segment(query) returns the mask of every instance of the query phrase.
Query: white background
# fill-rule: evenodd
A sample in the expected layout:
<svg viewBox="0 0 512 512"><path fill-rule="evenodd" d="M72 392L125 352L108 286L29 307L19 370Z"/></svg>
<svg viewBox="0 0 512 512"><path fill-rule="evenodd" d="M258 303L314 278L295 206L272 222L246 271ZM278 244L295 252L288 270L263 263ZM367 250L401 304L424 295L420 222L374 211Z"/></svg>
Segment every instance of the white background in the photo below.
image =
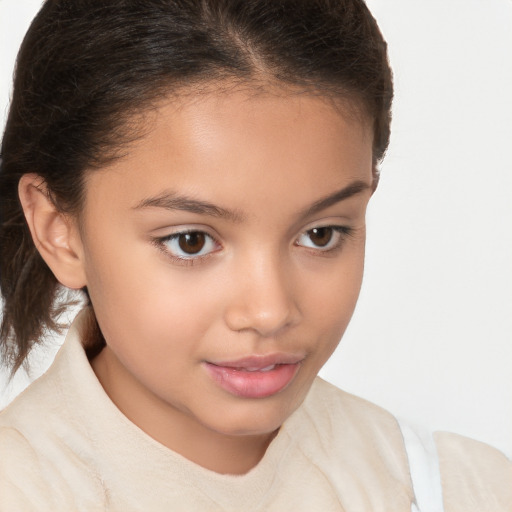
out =
<svg viewBox="0 0 512 512"><path fill-rule="evenodd" d="M378 403L398 416L422 428L457 432L492 444L512 456L512 0L367 0L389 43L396 88L391 146L382 167L381 184L370 205L366 275L358 308L337 352L323 370L321 375L343 388ZM14 55L29 22L38 8L39 0L0 0L0 114L6 114ZM0 408L27 383L26 375L19 375L14 383L0 394ZM36 363L35 374L50 363L49 357Z"/></svg>

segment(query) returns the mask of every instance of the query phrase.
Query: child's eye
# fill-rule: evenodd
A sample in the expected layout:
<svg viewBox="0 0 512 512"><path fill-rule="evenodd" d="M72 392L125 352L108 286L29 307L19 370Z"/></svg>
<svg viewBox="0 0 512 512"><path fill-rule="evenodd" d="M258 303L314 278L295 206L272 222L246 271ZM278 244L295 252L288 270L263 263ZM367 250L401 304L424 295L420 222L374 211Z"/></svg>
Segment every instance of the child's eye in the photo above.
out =
<svg viewBox="0 0 512 512"><path fill-rule="evenodd" d="M343 242L345 238L351 234L352 229L344 226L325 226L321 227L316 227L306 231L299 236L296 242L296 245L314 249L325 252L339 248Z"/></svg>
<svg viewBox="0 0 512 512"><path fill-rule="evenodd" d="M159 241L164 247L167 252L177 259L188 260L203 257L217 250L220 246L213 237L202 231L187 231L173 234L164 238Z"/></svg>

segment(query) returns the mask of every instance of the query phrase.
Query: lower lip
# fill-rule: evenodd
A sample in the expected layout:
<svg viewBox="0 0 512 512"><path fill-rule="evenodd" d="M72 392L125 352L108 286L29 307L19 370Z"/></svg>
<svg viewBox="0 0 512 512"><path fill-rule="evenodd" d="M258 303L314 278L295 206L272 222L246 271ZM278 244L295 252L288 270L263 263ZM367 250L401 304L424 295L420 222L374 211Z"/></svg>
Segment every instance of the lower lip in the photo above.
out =
<svg viewBox="0 0 512 512"><path fill-rule="evenodd" d="M223 389L232 394L240 397L249 398L264 398L275 394L285 389L297 373L300 363L277 365L273 370L267 371L246 371L239 369L214 365L210 363L205 363L205 366L210 375Z"/></svg>

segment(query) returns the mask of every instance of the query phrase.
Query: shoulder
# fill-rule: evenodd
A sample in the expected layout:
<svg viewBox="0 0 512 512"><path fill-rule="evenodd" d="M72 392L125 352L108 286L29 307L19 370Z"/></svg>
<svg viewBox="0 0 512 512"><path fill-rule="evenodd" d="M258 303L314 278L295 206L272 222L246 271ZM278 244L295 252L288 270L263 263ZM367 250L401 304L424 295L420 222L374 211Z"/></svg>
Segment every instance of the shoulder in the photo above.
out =
<svg viewBox="0 0 512 512"><path fill-rule="evenodd" d="M399 424L393 415L379 406L364 399L348 393L317 377L304 404L304 411L312 428L326 438L331 440L330 446L336 445L345 453L351 453L356 458L367 457L374 464L379 463L386 466L388 470L401 475L407 470L407 459L402 435Z"/></svg>
<svg viewBox="0 0 512 512"><path fill-rule="evenodd" d="M103 505L104 497L101 487L88 472L83 470L76 454L67 453L54 444L47 435L38 442L28 438L20 431L11 427L0 427L0 510L22 512L28 511L49 512L67 511L71 510L82 511L96 510Z"/></svg>
<svg viewBox="0 0 512 512"><path fill-rule="evenodd" d="M512 462L501 452L488 444L453 433L443 432L430 433L417 428L413 430L408 424L400 424L405 443L416 501L420 511L441 510L448 512L483 512L489 510L496 512L512 511Z"/></svg>
<svg viewBox="0 0 512 512"><path fill-rule="evenodd" d="M14 428L0 427L0 510L30 511L35 510L51 510L53 503L49 492L49 488L44 481L43 474L37 454L24 436Z"/></svg>
<svg viewBox="0 0 512 512"><path fill-rule="evenodd" d="M445 512L481 512L489 510L495 512L512 511L512 463L503 453L487 444L452 433L422 431L397 422L394 416L382 408L363 399L345 392L322 380L317 378L301 410L301 420L306 426L301 433L303 446L315 461L330 459L341 467L348 461L351 473L349 477L353 479L356 474L363 476L366 483L388 477L387 485L395 489L398 481L402 487L409 485L415 497L416 510L442 510L443 504Z"/></svg>
<svg viewBox="0 0 512 512"><path fill-rule="evenodd" d="M390 510L401 510L408 504L409 509L413 497L407 457L400 428L395 418L387 411L372 403L343 391L317 377L303 404L293 418L294 434L298 439L297 444L302 453L329 477L340 495L351 496L356 503L355 493L361 491L366 501L371 502L374 510L382 510L382 503L387 503Z"/></svg>
<svg viewBox="0 0 512 512"><path fill-rule="evenodd" d="M0 413L0 511L51 510L96 510L98 503L104 502L103 487L95 463L99 456L84 417L83 403L76 399L75 389L80 381L80 361L73 363L75 347L69 345L62 348L49 370L34 382Z"/></svg>
<svg viewBox="0 0 512 512"><path fill-rule="evenodd" d="M346 392L318 377L314 383L304 403L304 411L311 423L324 431L328 430L343 431L358 438L372 437L376 436L382 441L389 437L393 439L401 439L400 429L396 420L393 415L384 409L364 399Z"/></svg>
<svg viewBox="0 0 512 512"><path fill-rule="evenodd" d="M74 510L78 511L95 510L105 499L102 484L95 471L89 448L74 432L73 425L67 424L65 418L60 418L52 411L45 411L43 407L36 407L35 394L28 392L17 400L0 415L0 510L21 512L28 511L62 511Z"/></svg>
<svg viewBox="0 0 512 512"><path fill-rule="evenodd" d="M488 510L495 512L508 511L512 510L512 462L501 452L488 444L456 434L445 432L435 432L434 437L438 452L444 501L446 512L462 510L470 512Z"/></svg>
<svg viewBox="0 0 512 512"><path fill-rule="evenodd" d="M62 399L62 391L58 376L55 372L51 370L32 383L4 409L0 413L0 428L2 432L2 438L15 436L18 441L13 443L13 447L10 451L11 453L26 443L35 448L42 442L43 433L55 432L55 423L59 423L58 418L62 416L65 406Z"/></svg>

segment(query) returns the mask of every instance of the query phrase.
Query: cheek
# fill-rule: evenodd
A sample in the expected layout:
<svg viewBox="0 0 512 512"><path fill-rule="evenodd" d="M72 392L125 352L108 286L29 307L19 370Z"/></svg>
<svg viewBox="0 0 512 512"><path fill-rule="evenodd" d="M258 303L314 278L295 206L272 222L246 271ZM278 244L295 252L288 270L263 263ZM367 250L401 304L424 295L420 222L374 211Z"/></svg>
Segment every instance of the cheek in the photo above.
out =
<svg viewBox="0 0 512 512"><path fill-rule="evenodd" d="M215 295L206 285L204 290L199 289L185 279L164 274L157 276L145 269L141 272L129 275L120 267L116 273L111 273L102 280L100 285L95 287L91 297L98 317L103 317L105 328L104 335L111 343L122 334L128 338L137 338L153 345L158 344L167 346L170 338L190 342L189 338L197 337L197 334L204 330L216 313Z"/></svg>
<svg viewBox="0 0 512 512"><path fill-rule="evenodd" d="M318 280L312 275L309 280L308 287L310 291L309 305L316 313L316 317L327 324L335 322L338 318L341 322L343 318L350 317L357 301L362 282L364 263L364 247L357 246L348 251L339 259L321 269L321 276Z"/></svg>
<svg viewBox="0 0 512 512"><path fill-rule="evenodd" d="M340 259L339 263L315 286L308 286L312 291L308 294L307 309L306 315L311 319L311 330L316 333L318 341L321 345L319 352L324 362L332 353L340 341L352 316L358 299L362 281L364 262L364 245L356 250L350 253L350 258Z"/></svg>
<svg viewBox="0 0 512 512"><path fill-rule="evenodd" d="M86 255L86 263L87 285L99 308L103 309L122 308L127 321L136 321L138 317L146 318L159 317L163 322L168 317L175 316L179 319L186 316L191 297L200 298L198 287L194 283L186 269L175 269L149 241L136 239L131 233L124 234L120 229L111 236L103 236L100 232L90 241Z"/></svg>
<svg viewBox="0 0 512 512"><path fill-rule="evenodd" d="M118 348L128 352L143 352L146 346L149 352L169 352L183 349L199 338L215 314L215 289L203 280L191 279L188 269L176 270L166 263L152 247L132 250L116 255L112 242L106 241L95 248L91 246L87 258L87 283L92 302L103 333L112 349Z"/></svg>

